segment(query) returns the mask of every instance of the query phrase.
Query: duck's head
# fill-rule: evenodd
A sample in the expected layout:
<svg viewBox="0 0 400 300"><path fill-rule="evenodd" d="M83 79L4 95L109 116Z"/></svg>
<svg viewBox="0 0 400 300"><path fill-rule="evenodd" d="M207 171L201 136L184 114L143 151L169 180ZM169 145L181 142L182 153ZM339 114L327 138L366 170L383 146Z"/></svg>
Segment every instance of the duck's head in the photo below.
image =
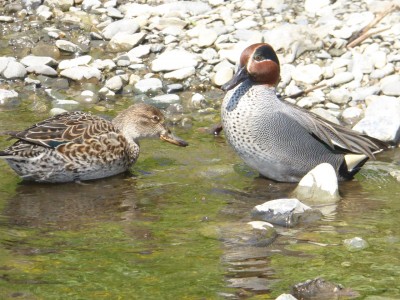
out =
<svg viewBox="0 0 400 300"><path fill-rule="evenodd" d="M168 128L165 123L165 118L162 112L156 107L144 103L140 103L131 106L117 115L112 122L123 134L128 140L132 140L136 142L140 139L147 138L157 138L182 147L188 146L187 142L175 136Z"/></svg>
<svg viewBox="0 0 400 300"><path fill-rule="evenodd" d="M272 47L266 43L257 43L248 47L242 52L238 69L231 80L224 84L221 88L225 91L232 89L245 80L249 79L257 84L264 84L270 86L275 86L278 84L280 77L280 66L278 58Z"/></svg>

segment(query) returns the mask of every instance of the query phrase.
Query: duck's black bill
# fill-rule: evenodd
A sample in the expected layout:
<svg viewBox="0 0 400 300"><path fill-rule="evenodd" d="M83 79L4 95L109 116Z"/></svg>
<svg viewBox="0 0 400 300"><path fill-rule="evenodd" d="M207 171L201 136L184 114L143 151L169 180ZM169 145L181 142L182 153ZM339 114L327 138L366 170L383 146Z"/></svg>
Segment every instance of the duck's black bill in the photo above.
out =
<svg viewBox="0 0 400 300"><path fill-rule="evenodd" d="M169 134L164 134L160 135L160 139L170 143L178 146L185 147L189 145L187 142L182 139L178 137L177 137L171 133L167 133Z"/></svg>
<svg viewBox="0 0 400 300"><path fill-rule="evenodd" d="M244 67L240 67L234 75L232 79L223 85L222 84L221 89L225 91L229 91L248 78L248 73L246 69L246 66L242 66Z"/></svg>

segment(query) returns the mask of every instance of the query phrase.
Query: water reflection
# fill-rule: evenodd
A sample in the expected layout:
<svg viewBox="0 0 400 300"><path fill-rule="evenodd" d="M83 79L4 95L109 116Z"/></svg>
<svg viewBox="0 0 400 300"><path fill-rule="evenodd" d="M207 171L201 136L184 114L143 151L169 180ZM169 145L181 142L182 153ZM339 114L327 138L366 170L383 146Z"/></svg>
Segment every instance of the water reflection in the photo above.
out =
<svg viewBox="0 0 400 300"><path fill-rule="evenodd" d="M135 209L136 193L136 180L129 175L123 174L108 179L92 181L82 184L74 183L54 184L21 183L17 186L15 194L8 202L3 214L8 217L8 223L11 225L39 228L75 229L90 223L108 220L119 220L122 218L132 218L138 213Z"/></svg>

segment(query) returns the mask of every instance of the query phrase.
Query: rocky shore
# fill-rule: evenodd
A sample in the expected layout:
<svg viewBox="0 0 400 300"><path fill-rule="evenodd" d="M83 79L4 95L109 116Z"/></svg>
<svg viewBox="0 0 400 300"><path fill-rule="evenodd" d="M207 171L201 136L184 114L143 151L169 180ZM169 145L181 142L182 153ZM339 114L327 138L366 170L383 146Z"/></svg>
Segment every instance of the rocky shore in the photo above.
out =
<svg viewBox="0 0 400 300"><path fill-rule="evenodd" d="M64 111L84 108L102 111L115 109L112 104L119 95L135 95L135 101L150 102L178 115L200 110L206 114L217 114L223 94L218 88L232 77L239 56L244 47L252 43L268 42L277 50L281 65L281 80L278 89L282 96L286 97L315 86L322 87L297 98L285 98L336 123L340 122L377 138L395 143L400 139L400 14L398 1L324 1L308 0L301 4L290 1L224 1L220 0L198 1L144 1L54 0L23 0L19 1L1 1L0 24L2 35L0 46L0 109L17 108L23 95L35 93L44 95L31 109L54 114ZM355 45L349 41L375 19L364 40ZM187 122L187 118L175 118L180 122Z"/></svg>

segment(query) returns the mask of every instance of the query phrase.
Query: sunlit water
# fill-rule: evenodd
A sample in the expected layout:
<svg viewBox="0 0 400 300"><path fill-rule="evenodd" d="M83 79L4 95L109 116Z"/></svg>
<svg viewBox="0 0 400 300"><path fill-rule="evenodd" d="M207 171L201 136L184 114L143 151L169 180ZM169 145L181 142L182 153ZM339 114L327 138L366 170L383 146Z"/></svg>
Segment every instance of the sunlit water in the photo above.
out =
<svg viewBox="0 0 400 300"><path fill-rule="evenodd" d="M388 174L388 170L399 169L400 150L390 150L379 157L378 162L369 162L355 180L340 184L341 199L336 205L328 207L325 217L320 221L291 228L277 227L278 236L271 245L262 247L237 245L222 233L228 228L251 221L250 211L254 206L269 200L288 196L296 185L273 182L259 177L245 166L225 142L223 137L215 137L200 128L218 122L218 114L209 117L209 122L195 123L191 129L173 128L175 132L191 144L188 148L180 148L154 140L142 142L142 153L131 173L82 184L44 184L22 183L4 161L0 162L0 299L246 299L268 299L289 291L292 285L318 276L351 288L360 293L360 300L372 294L400 300L400 230L398 224L400 213L400 184ZM0 131L7 129L19 129L48 116L34 114L24 109L17 112L0 112ZM344 247L342 240L360 236L369 243L369 247L361 251L351 252ZM3 148L12 143L1 136L0 145Z"/></svg>

